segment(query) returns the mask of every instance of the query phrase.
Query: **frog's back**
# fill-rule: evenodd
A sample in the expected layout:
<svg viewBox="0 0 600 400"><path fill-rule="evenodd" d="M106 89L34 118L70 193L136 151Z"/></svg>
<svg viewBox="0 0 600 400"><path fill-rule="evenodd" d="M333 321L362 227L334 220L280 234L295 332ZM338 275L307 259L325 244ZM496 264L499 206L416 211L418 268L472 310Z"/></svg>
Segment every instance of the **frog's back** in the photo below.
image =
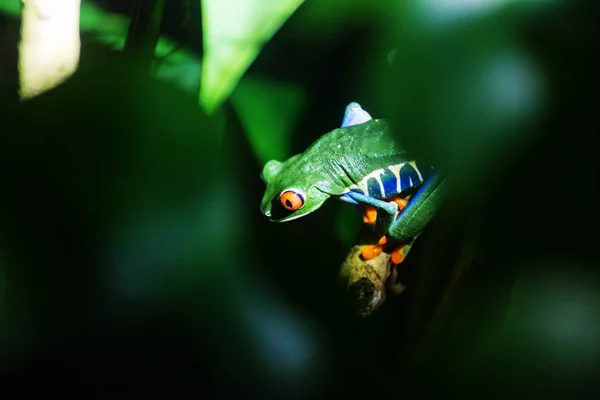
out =
<svg viewBox="0 0 600 400"><path fill-rule="evenodd" d="M327 168L333 179L339 182L338 186L343 188L340 194L351 191L382 199L404 194L419 186L427 177L432 168L419 168L414 160L400 147L387 122L381 119L375 119L358 125L333 130L323 136L309 147L304 154L308 160L321 159L321 168Z"/></svg>

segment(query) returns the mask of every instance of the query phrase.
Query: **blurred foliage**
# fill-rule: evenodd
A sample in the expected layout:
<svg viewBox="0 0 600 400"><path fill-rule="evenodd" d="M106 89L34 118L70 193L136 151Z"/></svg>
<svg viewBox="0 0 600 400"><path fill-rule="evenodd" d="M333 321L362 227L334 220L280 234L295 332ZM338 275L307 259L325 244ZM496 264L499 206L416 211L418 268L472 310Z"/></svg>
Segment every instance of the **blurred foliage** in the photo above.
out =
<svg viewBox="0 0 600 400"><path fill-rule="evenodd" d="M124 37L127 31L128 17L108 13L93 3L84 1L81 4L80 28L82 32L100 32L111 35ZM0 11L14 17L20 17L22 7L21 2L7 0L3 0L0 4Z"/></svg>
<svg viewBox="0 0 600 400"><path fill-rule="evenodd" d="M384 27L383 23L388 22L389 18L393 16L390 12L398 1L394 0L380 0L376 2L368 2L353 0L322 0L318 1L306 1L302 9L302 19L292 26L293 32L298 35L298 39L307 41L312 44L319 44L325 42L338 40L346 34L351 27L362 25L366 23L377 29ZM367 51L370 49L358 47L354 50L359 54Z"/></svg>
<svg viewBox="0 0 600 400"><path fill-rule="evenodd" d="M251 0L235 5L223 1L215 2L203 1L205 20L204 26L205 50L210 56L206 56L206 71L203 75L199 56L164 37L160 38L155 51L157 59L154 74L160 79L175 83L188 92L201 90L201 104L209 111L216 109L227 99L261 48L303 1L294 0L275 4ZM259 155L262 163L272 158L281 158L289 156L289 137L303 101L301 89L290 83L255 81L250 78L242 86L233 100L233 104L247 128L251 142ZM123 49L127 32L128 20L126 16L110 13L89 2L83 2L81 6L81 32L90 35L93 40L119 50ZM22 7L16 2L0 3L0 10L18 17ZM263 148L268 141L260 137L265 134L275 142L280 137L280 143L271 145L267 149ZM265 124L259 125L261 116L270 120L270 130L261 129ZM246 100L250 97L259 96L264 93L262 104ZM249 109L254 105L261 110Z"/></svg>
<svg viewBox="0 0 600 400"><path fill-rule="evenodd" d="M220 106L228 97L241 77L265 44L304 0L295 0L264 1L259 0L202 0L204 51L204 68L200 93L200 104L210 113Z"/></svg>
<svg viewBox="0 0 600 400"><path fill-rule="evenodd" d="M4 326L5 323L6 313L7 289L7 285L6 270L4 260L0 259L0 323ZM1 336L4 330L0 330L0 334Z"/></svg>
<svg viewBox="0 0 600 400"><path fill-rule="evenodd" d="M291 149L291 137L305 101L305 96L301 87L276 81L252 78L242 80L233 95L231 101L244 127L253 150L261 164L273 159L284 160L292 156Z"/></svg>
<svg viewBox="0 0 600 400"><path fill-rule="evenodd" d="M221 115L207 116L198 105L202 40L182 46L177 35L163 36L157 50L156 81L117 55L95 51L94 40L121 49L128 19L111 13L108 0L82 4L82 31L90 33L83 49L81 70L72 80L28 104L2 104L5 115L0 146L2 265L5 269L6 311L1 350L2 388L32 387L30 383L59 372L55 392L64 394L83 382L102 396L135 387L134 394L198 390L207 397L222 398L233 395L276 397L409 396L414 388L421 395L474 394L518 397L589 396L600 360L598 307L597 184L595 97L598 91L597 32L597 3L582 1L386 1L326 0L307 2L274 34L291 12L279 16L257 44L253 35L235 43L244 50L234 57L245 60L223 85L234 90ZM367 320L359 320L336 286L339 267L360 226L360 217L350 205L328 202L317 213L287 224L269 224L257 210L265 186L258 177L264 161L301 152L320 135L340 125L344 106L358 100L373 116L390 118L400 140L411 153L445 168L452 175L455 195L417 241L399 274L408 289ZM16 3L3 1L0 9L17 13ZM227 28L237 19L223 13ZM245 13L254 27L261 18Z"/></svg>
<svg viewBox="0 0 600 400"><path fill-rule="evenodd" d="M463 187L473 186L473 179L479 179L478 185L487 183L491 175L499 172L494 170L509 154L513 155L531 140L532 128L543 106L544 77L535 61L521 48L519 33L531 12L528 2L492 2L478 7L467 2L448 2L438 7L426 2L406 2L415 6L403 6L398 26L412 27L395 32L399 49L394 61L394 67L379 74L388 85L394 85L394 89L387 92L387 111L401 136L400 140L420 159L427 159L465 181ZM444 73L438 73L441 65Z"/></svg>

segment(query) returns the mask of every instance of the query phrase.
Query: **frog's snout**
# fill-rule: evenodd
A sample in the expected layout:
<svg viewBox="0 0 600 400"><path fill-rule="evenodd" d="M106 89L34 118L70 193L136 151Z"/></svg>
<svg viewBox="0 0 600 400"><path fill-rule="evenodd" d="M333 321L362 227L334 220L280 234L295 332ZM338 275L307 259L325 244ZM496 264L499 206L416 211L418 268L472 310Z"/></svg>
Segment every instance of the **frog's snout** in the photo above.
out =
<svg viewBox="0 0 600 400"><path fill-rule="evenodd" d="M267 217L271 217L272 213L271 210L271 206L268 202L267 204L263 204L260 208L261 213L265 216Z"/></svg>

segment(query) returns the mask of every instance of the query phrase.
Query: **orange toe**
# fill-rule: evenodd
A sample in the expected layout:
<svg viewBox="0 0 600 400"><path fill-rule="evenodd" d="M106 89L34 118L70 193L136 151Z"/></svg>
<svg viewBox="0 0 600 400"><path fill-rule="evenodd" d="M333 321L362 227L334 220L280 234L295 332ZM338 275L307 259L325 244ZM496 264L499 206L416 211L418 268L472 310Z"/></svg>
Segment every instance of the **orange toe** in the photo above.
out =
<svg viewBox="0 0 600 400"><path fill-rule="evenodd" d="M362 254L363 259L368 260L372 259L379 255L382 251L382 247L379 245L370 245L364 247L361 254Z"/></svg>
<svg viewBox="0 0 600 400"><path fill-rule="evenodd" d="M376 222L377 212L376 208L372 206L366 206L363 218L363 222L366 224L371 225L375 225Z"/></svg>
<svg viewBox="0 0 600 400"><path fill-rule="evenodd" d="M400 264L404 259L404 247L400 247L396 249L391 253L391 260L393 264Z"/></svg>
<svg viewBox="0 0 600 400"><path fill-rule="evenodd" d="M406 207L408 203L408 200L398 197L394 198L393 197L392 201L395 202L398 206L399 213L401 213ZM396 218L398 218L399 214L398 214Z"/></svg>
<svg viewBox="0 0 600 400"><path fill-rule="evenodd" d="M378 244L378 245L382 246L386 244L388 241L386 236L383 236L379 239Z"/></svg>

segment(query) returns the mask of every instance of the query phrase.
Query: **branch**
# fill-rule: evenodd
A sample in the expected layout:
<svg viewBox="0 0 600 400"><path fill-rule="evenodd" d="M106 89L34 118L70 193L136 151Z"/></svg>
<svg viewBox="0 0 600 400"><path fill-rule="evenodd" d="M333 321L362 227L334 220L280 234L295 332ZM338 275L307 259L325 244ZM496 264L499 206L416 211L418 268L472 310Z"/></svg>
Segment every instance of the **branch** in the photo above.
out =
<svg viewBox="0 0 600 400"><path fill-rule="evenodd" d="M377 243L377 238L371 229L365 226L361 231L356 245L351 248L346 259L341 267L340 276L349 292L352 301L356 306L360 314L364 316L369 316L384 303L388 293L391 276L395 278L392 274L391 261L391 253L383 251L377 256L370 260L365 260L360 256L365 246ZM395 294L399 293L404 287L401 286L396 286Z"/></svg>

